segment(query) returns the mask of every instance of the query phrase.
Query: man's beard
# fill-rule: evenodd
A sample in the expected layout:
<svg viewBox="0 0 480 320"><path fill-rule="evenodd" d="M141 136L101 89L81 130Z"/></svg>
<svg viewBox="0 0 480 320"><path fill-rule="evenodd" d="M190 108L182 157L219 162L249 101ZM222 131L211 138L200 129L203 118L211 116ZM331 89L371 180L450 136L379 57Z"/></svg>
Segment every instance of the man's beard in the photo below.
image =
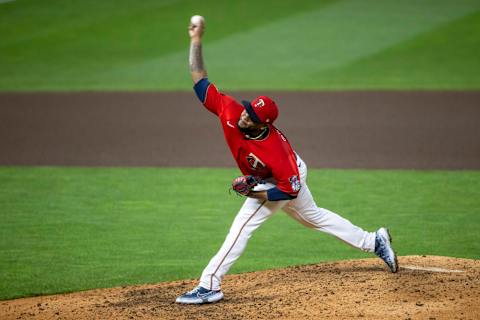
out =
<svg viewBox="0 0 480 320"><path fill-rule="evenodd" d="M246 134L248 134L252 132L252 130L248 128L243 128L241 127L237 124L238 129L243 133Z"/></svg>
<svg viewBox="0 0 480 320"><path fill-rule="evenodd" d="M243 128L239 126L238 127L238 123L237 125L238 129L244 134L250 136L255 135L255 133L258 133L259 129L247 128Z"/></svg>
<svg viewBox="0 0 480 320"><path fill-rule="evenodd" d="M257 129L249 128L242 128L237 124L238 129L249 139L255 139L260 138L268 134L269 130L268 126L266 126L262 128L255 128Z"/></svg>

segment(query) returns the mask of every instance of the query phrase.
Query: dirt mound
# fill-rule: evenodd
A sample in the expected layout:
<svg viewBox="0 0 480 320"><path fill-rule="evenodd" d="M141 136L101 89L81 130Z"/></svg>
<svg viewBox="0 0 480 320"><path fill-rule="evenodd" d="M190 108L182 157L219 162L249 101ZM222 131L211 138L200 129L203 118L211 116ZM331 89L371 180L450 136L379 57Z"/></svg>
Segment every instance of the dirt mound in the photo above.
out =
<svg viewBox="0 0 480 320"><path fill-rule="evenodd" d="M0 302L0 318L5 319L137 319L280 319L350 319L354 318L377 319L393 318L398 319L480 319L480 261L432 256L407 256L398 258L401 268L397 274L390 274L379 259L354 260L303 266L226 276L224 283L225 300L215 304L196 306L179 305L174 303L176 296L191 289L196 284L196 280L180 281L159 284L95 290L69 294L28 298Z"/></svg>

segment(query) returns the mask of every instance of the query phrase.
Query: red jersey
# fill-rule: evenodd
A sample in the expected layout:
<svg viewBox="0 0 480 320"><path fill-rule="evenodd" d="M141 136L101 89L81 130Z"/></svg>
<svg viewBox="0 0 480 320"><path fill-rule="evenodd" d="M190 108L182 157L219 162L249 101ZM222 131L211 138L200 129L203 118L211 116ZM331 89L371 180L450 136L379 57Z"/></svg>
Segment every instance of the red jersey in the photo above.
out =
<svg viewBox="0 0 480 320"><path fill-rule="evenodd" d="M259 176L264 179L270 178L274 178L278 189L288 194L296 196L300 188L300 182L299 173L296 161L296 155L287 139L276 127L271 124L266 124L269 128L269 132L267 136L258 140L248 138L240 130L237 124L244 107L233 98L227 95L220 93L214 84L209 83L203 103L207 109L218 116L223 129L225 138L232 154L242 174L247 175Z"/></svg>

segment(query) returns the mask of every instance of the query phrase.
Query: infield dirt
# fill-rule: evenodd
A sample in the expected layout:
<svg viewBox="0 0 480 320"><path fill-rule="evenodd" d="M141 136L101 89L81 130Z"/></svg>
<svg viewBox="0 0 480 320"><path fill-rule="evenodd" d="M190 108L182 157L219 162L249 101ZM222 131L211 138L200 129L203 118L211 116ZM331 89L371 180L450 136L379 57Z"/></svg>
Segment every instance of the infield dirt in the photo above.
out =
<svg viewBox="0 0 480 320"><path fill-rule="evenodd" d="M366 259L298 266L281 269L233 275L227 275L223 283L225 299L215 304L203 305L181 305L174 303L176 296L192 289L196 284L196 279L156 284L87 291L68 294L27 298L0 302L0 313L3 319L282 319L474 319L480 318L480 261L432 256L399 256L400 270L395 274L390 273L379 259Z"/></svg>

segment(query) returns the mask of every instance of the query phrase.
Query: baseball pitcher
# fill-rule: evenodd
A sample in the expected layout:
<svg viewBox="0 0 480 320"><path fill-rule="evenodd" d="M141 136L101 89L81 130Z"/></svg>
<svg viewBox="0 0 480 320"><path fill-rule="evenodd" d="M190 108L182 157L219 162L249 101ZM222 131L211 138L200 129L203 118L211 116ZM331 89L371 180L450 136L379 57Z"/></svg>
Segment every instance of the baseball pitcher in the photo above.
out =
<svg viewBox="0 0 480 320"><path fill-rule="evenodd" d="M238 213L222 246L203 271L197 287L177 298L176 303L199 304L215 302L222 299L221 283L224 276L243 252L252 233L275 212L281 209L294 219L307 227L330 234L358 249L374 253L381 258L392 272L397 272L398 267L396 255L391 246L391 238L386 228L381 228L374 232L367 232L335 213L317 206L307 185L307 167L305 163L292 147L287 138L274 124L278 114L277 104L268 96L261 96L251 101L238 102L230 96L220 93L215 85L208 80L202 56L202 37L204 30L204 20L200 19L197 23L191 23L189 27L189 35L191 39L189 61L195 93L207 110L217 116L223 129L225 139L238 166L243 175L235 179L232 184L233 190L247 198Z"/></svg>

